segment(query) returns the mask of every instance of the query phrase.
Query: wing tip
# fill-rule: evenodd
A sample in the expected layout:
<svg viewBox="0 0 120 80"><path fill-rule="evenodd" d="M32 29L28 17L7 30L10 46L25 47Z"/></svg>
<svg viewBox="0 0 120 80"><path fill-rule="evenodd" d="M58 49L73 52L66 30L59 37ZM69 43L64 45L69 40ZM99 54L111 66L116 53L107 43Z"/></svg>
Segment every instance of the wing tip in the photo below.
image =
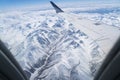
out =
<svg viewBox="0 0 120 80"><path fill-rule="evenodd" d="M60 8L52 1L50 1L51 4L54 8L56 12L56 13L60 13L65 12Z"/></svg>

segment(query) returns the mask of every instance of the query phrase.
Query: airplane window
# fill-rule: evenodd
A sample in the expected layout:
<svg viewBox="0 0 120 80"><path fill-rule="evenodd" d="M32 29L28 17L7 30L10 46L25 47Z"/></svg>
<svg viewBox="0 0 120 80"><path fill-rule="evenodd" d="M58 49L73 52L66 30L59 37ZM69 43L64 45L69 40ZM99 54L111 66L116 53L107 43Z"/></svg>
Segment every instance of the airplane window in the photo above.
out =
<svg viewBox="0 0 120 80"><path fill-rule="evenodd" d="M1 0L0 3L0 38L11 52L22 68L27 76L31 80L93 80L95 75L99 69L104 59L120 36L120 0L111 0L107 1L103 0L54 0L49 2L49 0Z"/></svg>

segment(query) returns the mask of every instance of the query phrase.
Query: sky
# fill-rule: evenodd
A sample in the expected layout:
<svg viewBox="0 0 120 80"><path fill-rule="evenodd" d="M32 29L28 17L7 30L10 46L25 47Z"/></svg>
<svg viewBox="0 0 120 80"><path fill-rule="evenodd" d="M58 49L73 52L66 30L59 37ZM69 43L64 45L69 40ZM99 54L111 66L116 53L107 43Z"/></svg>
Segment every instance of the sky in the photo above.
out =
<svg viewBox="0 0 120 80"><path fill-rule="evenodd" d="M46 4L47 5L48 4L50 0L0 0L0 9L6 9L19 7L30 6L41 5L45 5ZM67 3L71 4L79 2L82 3L94 3L94 2L99 4L99 2L108 3L120 3L120 0L51 0L58 3Z"/></svg>

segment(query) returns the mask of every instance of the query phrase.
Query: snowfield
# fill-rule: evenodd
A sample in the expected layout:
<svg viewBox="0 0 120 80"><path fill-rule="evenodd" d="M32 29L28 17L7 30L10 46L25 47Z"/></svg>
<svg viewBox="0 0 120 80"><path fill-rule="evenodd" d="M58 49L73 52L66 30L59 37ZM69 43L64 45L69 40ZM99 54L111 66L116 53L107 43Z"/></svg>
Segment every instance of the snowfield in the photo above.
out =
<svg viewBox="0 0 120 80"><path fill-rule="evenodd" d="M84 10L84 11L79 8L77 9L67 9L67 13L56 14L53 10L40 11L35 10L20 11L4 12L0 13L0 39L4 41L5 45L8 47L15 57L20 64L27 76L30 80L93 80L93 79L101 64L107 54L112 47L113 45L120 36L120 9L118 6L117 8L99 9ZM100 10L104 10L102 14Z"/></svg>

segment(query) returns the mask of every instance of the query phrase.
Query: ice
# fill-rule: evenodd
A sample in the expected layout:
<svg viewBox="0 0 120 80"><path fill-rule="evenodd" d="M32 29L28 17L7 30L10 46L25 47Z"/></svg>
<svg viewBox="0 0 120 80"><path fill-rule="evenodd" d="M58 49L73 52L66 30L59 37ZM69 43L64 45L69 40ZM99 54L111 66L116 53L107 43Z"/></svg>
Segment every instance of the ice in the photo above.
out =
<svg viewBox="0 0 120 80"><path fill-rule="evenodd" d="M67 13L55 14L52 10L38 11L40 10L22 11L17 11L19 12L14 11L5 13L0 13L0 36L1 40L3 40L5 44L10 50L13 54L23 69L29 79L32 80L37 79L37 80L41 79L46 80L93 80L94 77L105 57L119 36L120 32L119 28L120 24L120 15L119 8L111 8L107 9L107 13L105 8L99 9L90 9L90 11L87 9L82 9L83 12L81 14L81 8L80 8L76 9L72 8L71 9L67 9ZM102 10L105 9L104 14L99 12L98 10ZM117 38L113 39L112 38L113 36ZM117 9L114 12L113 9Z"/></svg>

